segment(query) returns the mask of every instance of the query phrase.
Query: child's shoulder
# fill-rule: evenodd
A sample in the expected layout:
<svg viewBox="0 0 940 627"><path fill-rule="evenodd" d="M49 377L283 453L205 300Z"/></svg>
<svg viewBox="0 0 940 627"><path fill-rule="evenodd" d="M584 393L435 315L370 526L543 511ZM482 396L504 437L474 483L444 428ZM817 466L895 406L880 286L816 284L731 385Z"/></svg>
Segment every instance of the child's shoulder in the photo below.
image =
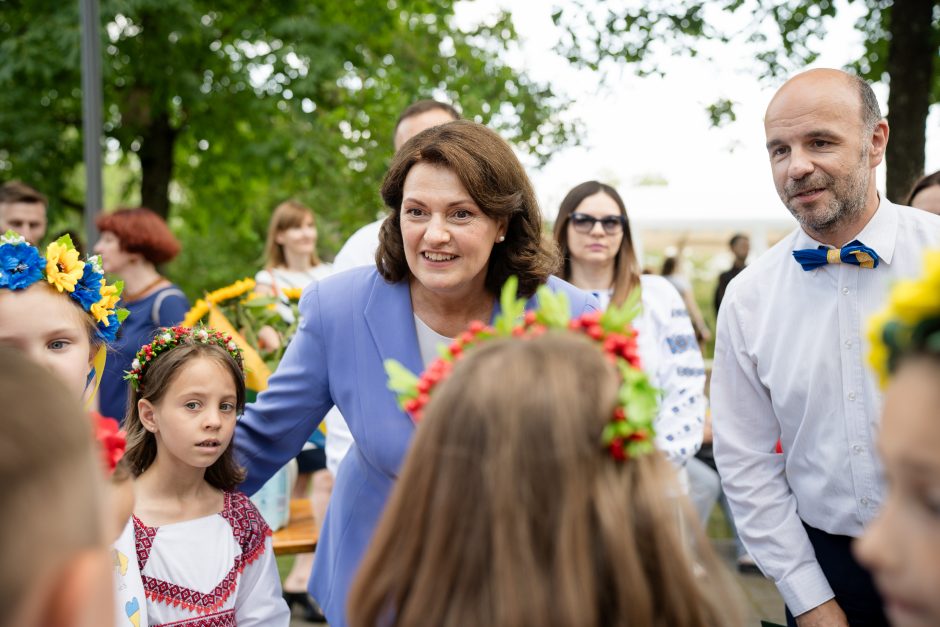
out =
<svg viewBox="0 0 940 627"><path fill-rule="evenodd" d="M227 492L225 494L225 505L221 514L231 525L234 536L241 547L244 559L249 562L259 555L264 551L266 538L272 534L271 530L257 508L245 494L235 491Z"/></svg>

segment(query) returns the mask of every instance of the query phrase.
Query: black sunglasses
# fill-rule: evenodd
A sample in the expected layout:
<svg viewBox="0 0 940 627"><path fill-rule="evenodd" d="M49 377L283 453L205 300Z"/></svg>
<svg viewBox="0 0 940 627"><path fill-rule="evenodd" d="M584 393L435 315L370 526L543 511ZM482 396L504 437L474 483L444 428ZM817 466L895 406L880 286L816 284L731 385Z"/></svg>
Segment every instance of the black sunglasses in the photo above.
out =
<svg viewBox="0 0 940 627"><path fill-rule="evenodd" d="M572 213L569 217L570 223L575 230L580 233L588 233L592 231L596 223L600 222L603 229L606 234L613 235L620 233L624 230L626 219L624 216L606 216L602 218L598 218L582 213Z"/></svg>

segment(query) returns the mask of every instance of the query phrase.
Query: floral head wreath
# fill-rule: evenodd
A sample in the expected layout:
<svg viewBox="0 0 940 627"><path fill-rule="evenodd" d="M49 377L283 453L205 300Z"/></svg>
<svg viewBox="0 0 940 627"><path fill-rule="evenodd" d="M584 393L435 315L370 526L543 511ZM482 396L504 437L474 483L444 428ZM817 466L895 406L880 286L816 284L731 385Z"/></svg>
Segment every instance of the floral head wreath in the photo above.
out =
<svg viewBox="0 0 940 627"><path fill-rule="evenodd" d="M178 326L174 327L165 327L157 330L155 338L152 342L141 347L131 365L131 370L125 372L124 379L128 381L134 390L139 390L144 376L149 367L157 357L181 345L198 343L203 344L214 344L224 348L236 362L244 375L244 367L242 351L231 336L207 327L191 327Z"/></svg>
<svg viewBox="0 0 940 627"><path fill-rule="evenodd" d="M890 293L887 306L869 319L868 336L871 346L869 362L877 375L881 386L885 386L896 368L900 357L907 352L925 352L940 356L940 250L926 252L924 259L924 275L918 279L902 280L895 284Z"/></svg>
<svg viewBox="0 0 940 627"><path fill-rule="evenodd" d="M657 392L640 366L635 331L629 324L640 310L637 292L621 306L608 308L605 312L591 312L571 320L567 296L563 293L554 293L543 285L537 292L539 307L526 312L524 300L517 298L517 278L512 276L503 287L501 295L501 313L490 327L476 320L447 348L442 349L440 357L430 364L420 376L416 376L395 360L385 360L389 389L396 393L399 404L416 422L420 421L430 394L451 373L454 363L472 348L489 340L504 337L532 338L551 332L572 332L582 334L597 342L610 362L615 365L620 376L617 405L601 436L601 443L615 460L621 461L653 451L655 433L653 424L658 408Z"/></svg>
<svg viewBox="0 0 940 627"><path fill-rule="evenodd" d="M61 293L66 293L88 313L94 318L96 325L96 337L105 342L113 341L121 324L128 314L128 310L116 307L124 285L120 281L109 285L104 278L99 256L92 256L82 261L69 236L65 235L47 246L45 255L13 231L7 231L0 239L0 287L12 290L23 290L44 279Z"/></svg>

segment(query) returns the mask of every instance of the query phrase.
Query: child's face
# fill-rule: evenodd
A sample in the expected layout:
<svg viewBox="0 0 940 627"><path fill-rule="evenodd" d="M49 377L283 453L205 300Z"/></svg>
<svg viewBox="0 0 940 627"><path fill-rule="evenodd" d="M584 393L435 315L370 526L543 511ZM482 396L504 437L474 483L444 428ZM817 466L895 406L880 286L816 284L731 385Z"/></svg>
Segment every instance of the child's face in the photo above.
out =
<svg viewBox="0 0 940 627"><path fill-rule="evenodd" d="M162 398L155 405L145 400L140 400L139 410L144 425L155 433L158 445L158 456L165 456L163 461L173 461L195 468L208 468L220 457L231 441L236 420L236 388L230 371L214 359L199 357L185 364L176 375Z"/></svg>
<svg viewBox="0 0 940 627"><path fill-rule="evenodd" d="M44 284L36 284L24 290L16 291L0 288L0 344L12 346L55 373L79 399L83 396L93 357L88 329L83 320L84 314L67 295L58 293Z"/></svg>
<svg viewBox="0 0 940 627"><path fill-rule="evenodd" d="M855 546L856 555L872 572L885 600L889 616L894 626L936 625L940 623L940 486L940 366L926 361L904 363L887 390L879 446L890 490L883 511Z"/></svg>

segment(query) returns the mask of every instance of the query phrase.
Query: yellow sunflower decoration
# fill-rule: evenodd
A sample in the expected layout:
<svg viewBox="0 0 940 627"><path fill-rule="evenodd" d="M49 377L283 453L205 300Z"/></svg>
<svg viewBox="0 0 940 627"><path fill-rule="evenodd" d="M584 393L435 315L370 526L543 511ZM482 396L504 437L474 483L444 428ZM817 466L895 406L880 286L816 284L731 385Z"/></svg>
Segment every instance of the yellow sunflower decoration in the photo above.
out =
<svg viewBox="0 0 940 627"><path fill-rule="evenodd" d="M206 322L209 326L232 336L242 350L247 373L246 382L249 389L257 393L266 388L268 378L280 360L286 346L296 329L296 321L299 317L297 305L302 289L284 289L285 300L259 294L254 291L256 284L252 278L246 278L205 294L203 298L197 300L180 325L190 327L201 321ZM264 327L273 328L281 338L280 347L265 347L258 337ZM291 315L285 316L278 306L290 308Z"/></svg>
<svg viewBox="0 0 940 627"><path fill-rule="evenodd" d="M924 274L919 278L899 281L891 290L886 307L868 320L868 336L871 346L869 363L876 373L880 384L884 387L897 366L899 356L912 351L924 351L940 355L940 250L926 252L924 259Z"/></svg>

